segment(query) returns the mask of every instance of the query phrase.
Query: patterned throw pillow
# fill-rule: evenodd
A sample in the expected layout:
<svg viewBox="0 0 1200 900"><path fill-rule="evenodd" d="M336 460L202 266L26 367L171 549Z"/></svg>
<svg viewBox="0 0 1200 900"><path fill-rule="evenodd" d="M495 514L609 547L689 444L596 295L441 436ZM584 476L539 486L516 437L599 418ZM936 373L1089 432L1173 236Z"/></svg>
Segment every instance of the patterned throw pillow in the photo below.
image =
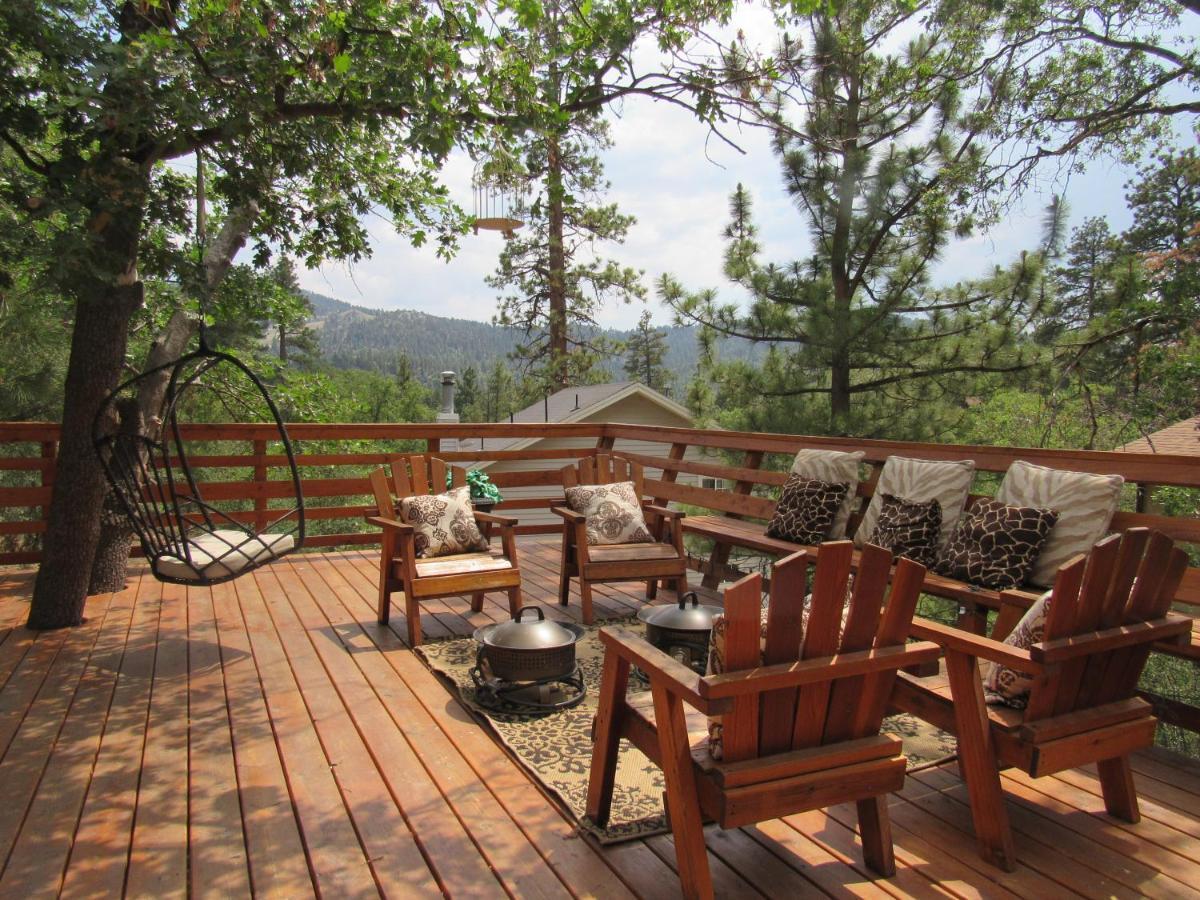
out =
<svg viewBox="0 0 1200 900"><path fill-rule="evenodd" d="M1034 677L1025 672L992 662L983 679L983 689L986 702L993 705L1003 705L1023 710L1027 705ZM1045 623L1049 609L1051 592L1047 591L1027 610L1011 633L1003 640L1003 644L1026 650L1043 640Z"/></svg>
<svg viewBox="0 0 1200 900"><path fill-rule="evenodd" d="M634 485L632 481L609 484L581 485L565 489L567 504L572 510L585 516L588 544L593 545L652 542L654 538L647 528Z"/></svg>
<svg viewBox="0 0 1200 900"><path fill-rule="evenodd" d="M883 494L880 509L869 542L889 550L897 557L903 556L928 567L937 559L941 526L941 508L938 499L932 499L925 502L914 502L888 494Z"/></svg>
<svg viewBox="0 0 1200 900"><path fill-rule="evenodd" d="M489 544L476 525L468 487L463 486L441 494L415 496L402 499L400 503L401 520L415 527L415 546L418 557L434 557L469 552L488 551Z"/></svg>
<svg viewBox="0 0 1200 900"><path fill-rule="evenodd" d="M1053 585L1058 568L1076 555L1088 552L1106 534L1119 502L1123 478L1117 475L1100 475L1053 469L1018 460L1011 464L996 495L996 500L1009 505L1053 509L1058 512L1058 518L1038 556L1028 580L1037 586L1048 587Z"/></svg>
<svg viewBox="0 0 1200 900"><path fill-rule="evenodd" d="M793 473L786 482L766 532L767 536L806 545L821 543L832 529L837 514L849 487L847 483L835 483L805 478Z"/></svg>
<svg viewBox="0 0 1200 900"><path fill-rule="evenodd" d="M941 522L938 549L946 545L967 501L976 466L972 460L954 461L935 461L892 456L885 461L871 500L854 536L855 545L861 547L871 539L883 500L883 495L888 494L914 502L927 502L936 498L940 506ZM1018 504L1055 507L1052 504Z"/></svg>
<svg viewBox="0 0 1200 900"><path fill-rule="evenodd" d="M979 586L1003 591L1018 586L1026 581L1047 537L1058 518L1057 511L1032 507L1010 506L993 499L983 498L976 502L960 520L948 544L934 567L934 572Z"/></svg>
<svg viewBox="0 0 1200 900"><path fill-rule="evenodd" d="M829 541L845 538L848 521L858 499L857 491L859 480L860 465L865 453L861 451L851 452L817 449L804 449L797 452L790 471L804 478L834 483L846 483L847 491L830 529L825 536Z"/></svg>

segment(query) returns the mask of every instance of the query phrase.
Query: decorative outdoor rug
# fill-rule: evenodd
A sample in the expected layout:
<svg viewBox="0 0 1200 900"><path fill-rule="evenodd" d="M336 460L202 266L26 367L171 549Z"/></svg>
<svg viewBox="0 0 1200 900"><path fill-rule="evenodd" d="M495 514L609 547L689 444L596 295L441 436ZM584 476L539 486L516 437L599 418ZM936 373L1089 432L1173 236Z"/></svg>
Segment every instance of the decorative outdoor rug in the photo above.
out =
<svg viewBox="0 0 1200 900"><path fill-rule="evenodd" d="M625 740L621 744L609 826L601 830L585 817L587 787L591 758L591 724L597 710L603 655L597 625L589 628L577 644L577 659L587 687L586 699L574 708L537 716L506 714L483 708L474 701L475 687L468 672L475 663L476 645L470 637L425 643L416 649L433 671L446 678L469 709L488 723L508 749L538 781L563 801L581 828L594 835L603 844L615 844L669 831L662 806L663 782L661 770ZM955 754L954 737L904 713L884 720L883 730L902 738L910 769L942 760ZM639 680L635 669L630 678L630 693L648 689L648 683ZM619 624L634 632L644 632L642 623L632 620L603 624Z"/></svg>

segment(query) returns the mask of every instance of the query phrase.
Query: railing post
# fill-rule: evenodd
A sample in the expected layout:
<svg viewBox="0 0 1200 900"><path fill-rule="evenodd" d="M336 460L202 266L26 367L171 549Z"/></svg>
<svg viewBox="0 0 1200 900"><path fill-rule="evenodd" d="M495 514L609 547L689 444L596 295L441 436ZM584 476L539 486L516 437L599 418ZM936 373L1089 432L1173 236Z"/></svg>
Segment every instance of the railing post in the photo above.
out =
<svg viewBox="0 0 1200 900"><path fill-rule="evenodd" d="M720 573L724 568L728 561L732 546L726 543L715 543L710 555L708 570L702 577L702 586L711 589L717 588L720 582ZM764 456L764 451L753 450L746 452L742 464L742 468L757 469L761 466ZM731 491L735 494L750 495L755 482L750 481L738 480ZM725 513L727 517L737 519L745 518L741 514L731 513Z"/></svg>
<svg viewBox="0 0 1200 900"><path fill-rule="evenodd" d="M684 457L689 445L685 443L676 442L672 444L668 455L668 459L675 462L681 461ZM676 483L678 473L675 469L668 470L663 468L662 473L662 480L671 483ZM653 499L655 505L663 506L669 502L667 498L657 497Z"/></svg>
<svg viewBox="0 0 1200 900"><path fill-rule="evenodd" d="M426 454L431 455L439 453L441 449L441 439L437 437L431 437L426 439Z"/></svg>
<svg viewBox="0 0 1200 900"><path fill-rule="evenodd" d="M40 485L44 488L52 487L54 482L57 442L51 441L43 441L40 445L40 454L42 461L40 475ZM49 505L44 505L39 508L39 521L47 525L49 517Z"/></svg>
<svg viewBox="0 0 1200 900"><path fill-rule="evenodd" d="M268 499L265 493L265 487L267 480L267 467L266 462L267 442L263 439L256 439L252 441L253 479L256 486L254 501L255 530L261 532L265 530L268 520Z"/></svg>

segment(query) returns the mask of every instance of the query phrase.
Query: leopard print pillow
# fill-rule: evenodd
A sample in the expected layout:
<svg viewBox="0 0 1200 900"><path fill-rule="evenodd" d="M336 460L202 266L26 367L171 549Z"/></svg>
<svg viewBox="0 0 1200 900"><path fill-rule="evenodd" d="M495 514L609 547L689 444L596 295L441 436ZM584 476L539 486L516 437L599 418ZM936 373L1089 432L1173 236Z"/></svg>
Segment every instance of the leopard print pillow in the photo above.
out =
<svg viewBox="0 0 1200 900"><path fill-rule="evenodd" d="M414 526L417 557L435 557L461 553L487 551L490 546L476 525L468 487L463 486L441 494L413 496L400 500L401 521Z"/></svg>
<svg viewBox="0 0 1200 900"><path fill-rule="evenodd" d="M610 484L582 485L565 489L567 504L572 510L585 516L588 545L601 545L652 542L654 538L647 528L633 481Z"/></svg>
<svg viewBox="0 0 1200 900"><path fill-rule="evenodd" d="M897 557L903 556L928 567L937 560L941 523L941 508L938 500L934 499L924 502L913 502L888 494L884 494L869 542L889 550Z"/></svg>
<svg viewBox="0 0 1200 900"><path fill-rule="evenodd" d="M1003 705L1022 710L1027 706L1034 676L1013 668L992 662L984 677L983 688L986 703L993 705ZM1014 648L1027 650L1043 640L1045 624L1049 609L1052 592L1047 591L1027 610L1011 633L1002 642Z"/></svg>
<svg viewBox="0 0 1200 900"><path fill-rule="evenodd" d="M848 483L834 483L813 479L808 479L794 473L788 478L766 531L767 536L806 545L819 544L831 530L849 487Z"/></svg>
<svg viewBox="0 0 1200 900"><path fill-rule="evenodd" d="M990 498L982 498L961 518L950 540L934 568L935 572L972 584L997 590L1005 590L1023 584L1028 578L1051 530L1059 517L1055 510L1018 506L1011 506Z"/></svg>

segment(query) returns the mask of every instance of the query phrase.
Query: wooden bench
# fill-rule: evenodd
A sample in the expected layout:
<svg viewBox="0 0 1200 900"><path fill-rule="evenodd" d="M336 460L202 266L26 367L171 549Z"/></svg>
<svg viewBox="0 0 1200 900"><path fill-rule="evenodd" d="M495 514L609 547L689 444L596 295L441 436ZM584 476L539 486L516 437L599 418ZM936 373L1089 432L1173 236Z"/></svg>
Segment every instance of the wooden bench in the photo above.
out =
<svg viewBox="0 0 1200 900"><path fill-rule="evenodd" d="M802 545L765 535L767 524L721 516L690 516L683 521L683 531L731 546L738 546L780 558L801 551L807 552L814 560L820 551L818 547ZM973 585L927 571L922 586L923 592L955 601L960 605L959 627L981 634L986 626L986 614L988 609L1000 609L1002 592ZM1030 587L1026 590L1007 591L1002 593L1018 598L1024 598L1027 606L1043 593L1043 589ZM711 571L705 575L704 585L710 588L715 580ZM856 571L862 551L855 550L852 565Z"/></svg>

